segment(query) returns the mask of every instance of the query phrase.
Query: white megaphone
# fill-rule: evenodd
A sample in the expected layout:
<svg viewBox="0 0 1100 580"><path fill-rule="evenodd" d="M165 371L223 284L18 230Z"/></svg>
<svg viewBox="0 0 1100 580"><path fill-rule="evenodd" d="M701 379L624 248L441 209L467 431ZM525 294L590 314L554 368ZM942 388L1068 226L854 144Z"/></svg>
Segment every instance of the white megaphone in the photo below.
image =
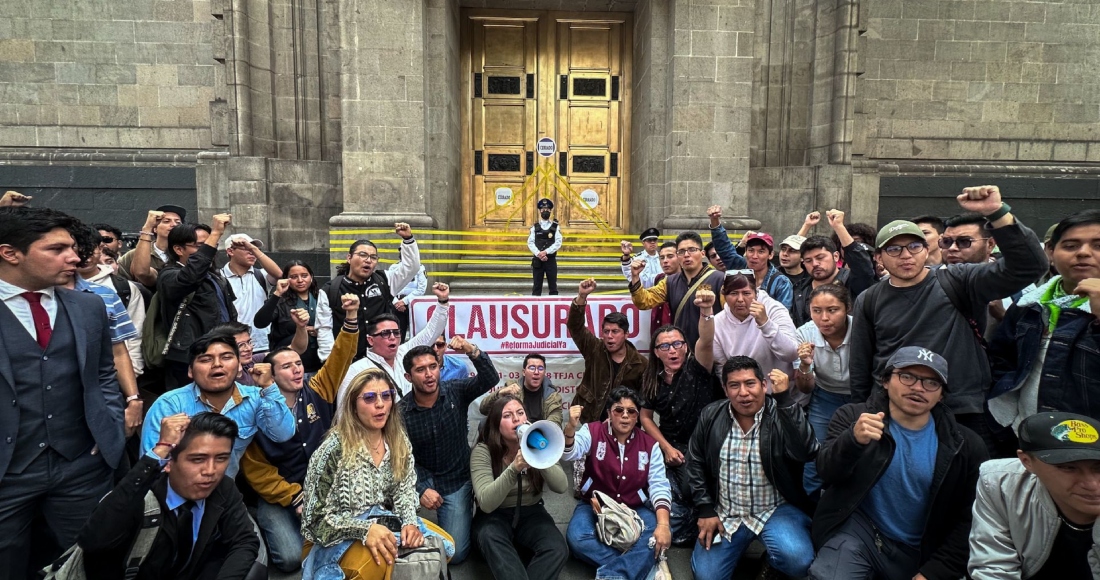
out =
<svg viewBox="0 0 1100 580"><path fill-rule="evenodd" d="M544 419L531 424L523 424L516 429L523 455L528 465L537 469L546 469L558 462L564 451L565 444L564 437L561 427L555 423Z"/></svg>

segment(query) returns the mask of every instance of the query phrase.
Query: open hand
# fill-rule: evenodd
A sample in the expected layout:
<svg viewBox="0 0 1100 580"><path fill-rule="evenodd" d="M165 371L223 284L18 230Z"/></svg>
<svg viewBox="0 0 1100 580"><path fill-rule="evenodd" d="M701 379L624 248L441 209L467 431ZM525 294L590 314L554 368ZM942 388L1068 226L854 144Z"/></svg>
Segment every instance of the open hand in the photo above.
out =
<svg viewBox="0 0 1100 580"><path fill-rule="evenodd" d="M400 546L404 548L418 548L424 545L424 538L418 526L410 524L402 527L401 534L401 541Z"/></svg>
<svg viewBox="0 0 1100 580"><path fill-rule="evenodd" d="M393 533L389 528L380 524L373 524L370 527L366 536L363 541L364 545L369 549L377 566L392 565L397 556L397 543Z"/></svg>
<svg viewBox="0 0 1100 580"><path fill-rule="evenodd" d="M715 538L725 533L725 529L721 522L720 518L716 517L710 518L700 518L698 521L699 534L698 539L699 544L709 551Z"/></svg>

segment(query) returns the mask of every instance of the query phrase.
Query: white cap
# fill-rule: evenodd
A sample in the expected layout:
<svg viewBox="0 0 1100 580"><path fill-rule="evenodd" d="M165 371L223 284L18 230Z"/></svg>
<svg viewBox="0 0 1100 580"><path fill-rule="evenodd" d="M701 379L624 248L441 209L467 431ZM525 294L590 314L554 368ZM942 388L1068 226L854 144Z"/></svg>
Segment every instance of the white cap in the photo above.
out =
<svg viewBox="0 0 1100 580"><path fill-rule="evenodd" d="M224 242L223 249L229 248L234 243L239 241L252 243L255 247L263 249L264 245L263 242L252 237L245 233L237 233L227 237Z"/></svg>

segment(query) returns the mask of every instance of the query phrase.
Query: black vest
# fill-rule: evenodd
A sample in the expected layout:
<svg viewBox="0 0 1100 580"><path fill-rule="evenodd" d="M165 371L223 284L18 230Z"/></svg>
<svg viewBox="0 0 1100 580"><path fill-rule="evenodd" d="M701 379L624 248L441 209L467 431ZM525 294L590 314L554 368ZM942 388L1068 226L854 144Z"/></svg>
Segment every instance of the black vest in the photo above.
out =
<svg viewBox="0 0 1100 580"><path fill-rule="evenodd" d="M540 223L535 223L533 227L535 235L534 244L539 251L544 251L554 244L559 225L557 221L553 221L551 225L548 229L543 229Z"/></svg>
<svg viewBox="0 0 1100 580"><path fill-rule="evenodd" d="M93 439L85 417L84 391L76 351L75 334L63 304L55 298L58 309L49 345L44 351L7 307L0 307L0 327L11 350L7 354L11 362L17 403L19 408L19 423L16 445L6 473L21 473L48 447L71 461L93 446Z"/></svg>
<svg viewBox="0 0 1100 580"><path fill-rule="evenodd" d="M323 289L328 299L333 321L332 331L334 340L338 337L346 317L341 305L340 295L351 293L359 296L360 302L358 319L360 332L355 359L357 360L363 357L367 349L366 328L375 317L385 313L397 315L393 303L393 297L385 271L375 271L365 283L358 283L351 280L346 276L341 276L328 282Z"/></svg>

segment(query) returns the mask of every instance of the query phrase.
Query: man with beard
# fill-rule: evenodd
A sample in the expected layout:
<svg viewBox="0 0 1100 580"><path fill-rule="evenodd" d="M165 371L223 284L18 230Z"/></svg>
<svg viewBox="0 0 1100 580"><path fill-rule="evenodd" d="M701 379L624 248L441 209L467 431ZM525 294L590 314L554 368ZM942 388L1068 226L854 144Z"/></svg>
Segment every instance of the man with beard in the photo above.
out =
<svg viewBox="0 0 1100 580"><path fill-rule="evenodd" d="M123 403L111 353L111 329L101 298L61 287L74 278L80 258L75 248L74 233L83 225L73 217L50 209L15 206L0 208L0 391L6 404L0 405L0 429L4 434L4 445L0 445L0 578L22 580L71 545L99 500L111 489L112 475L124 452ZM56 542L35 542L35 538L52 537Z"/></svg>
<svg viewBox="0 0 1100 580"><path fill-rule="evenodd" d="M848 290L853 300L875 282L875 274L871 256L861 250L860 245L849 233L844 223L844 212L837 210L828 210L827 217L830 225L846 251L847 260L846 269L838 266L841 257L838 249L830 239L823 236L813 236L807 239L801 244L799 252L802 263L809 275L794 288L794 297L791 313L796 329L810 321L809 296L815 288L828 284L844 285Z"/></svg>
<svg viewBox="0 0 1100 580"><path fill-rule="evenodd" d="M259 432L241 458L241 470L246 480L260 497L257 506L256 519L268 548L272 565L281 572L291 573L301 568L303 540L300 531L303 500L303 485L310 457L320 444L332 423L335 397L351 362L358 342L358 324L356 318L360 302L356 295L349 294L342 297L342 308L345 312L345 327L337 337L331 355L318 372L309 378L308 388L305 388L305 373L300 354L288 347L279 348L266 355L264 362L271 365L274 381L287 406L295 416L297 428L292 438L282 442L276 442ZM303 327L308 323L308 313L298 309L294 314L296 324Z"/></svg>
<svg viewBox="0 0 1100 580"><path fill-rule="evenodd" d="M672 488L672 504L670 512L670 523L673 542L677 544L691 542L697 535L695 512L685 464L690 439L700 414L707 405L722 397L712 372L714 324L713 307L716 296L701 288L696 297L701 310L698 324L700 335L693 354L683 337L683 332L675 326L662 326L655 331L648 363L643 380L640 422L642 427L660 446L666 465L666 473ZM659 415L660 425L655 422L655 415Z"/></svg>
<svg viewBox="0 0 1100 580"><path fill-rule="evenodd" d="M267 300L269 286L274 286L283 274L281 268L262 251L263 243L246 234L233 234L226 239L226 253L229 259L220 272L233 289L235 297L234 303L238 322L249 326L254 352L258 354L265 354L269 349L268 329L255 328L254 317ZM255 267L258 262L261 268Z"/></svg>
<svg viewBox="0 0 1100 580"><path fill-rule="evenodd" d="M992 257L996 244L989 231L984 228L985 218L978 213L964 213L948 219L944 230L941 234L936 236L936 242L942 253L943 262L947 264L979 264L989 262Z"/></svg>
<svg viewBox="0 0 1100 580"><path fill-rule="evenodd" d="M421 265L419 251L410 226L405 223L394 223L395 233L401 237L399 267L389 270L378 270L379 256L377 246L369 240L363 239L353 242L349 249L346 262L337 267L337 276L324 285L318 295L315 316L315 326L317 334L318 356L322 361L328 357L335 337L343 323L344 312L329 305L340 305L342 295L350 293L360 296L360 310L358 317L360 332L356 358L362 358L368 348L366 326L382 314L396 315L393 303L394 293L414 279Z"/></svg>
<svg viewBox="0 0 1100 580"><path fill-rule="evenodd" d="M640 236L644 250L635 255L633 253L633 244L625 240L621 241L621 249L622 253L621 262L623 274L629 284L631 277L631 263L636 260L646 261L646 266L640 275L642 286L646 288L652 287L656 282L662 271L661 258L658 253L658 247L660 232L657 228L648 228Z"/></svg>
<svg viewBox="0 0 1100 580"><path fill-rule="evenodd" d="M416 486L422 508L437 511L439 525L452 536L456 551L449 563L458 564L464 560L469 550L473 503L468 436L467 410L471 403L498 383L499 375L488 355L459 335L451 338L450 347L463 352L472 360L477 376L445 382L439 382L439 363L431 346L417 346L406 353L402 360L406 378L413 386L413 396L406 396L397 404L405 423L414 458L417 477Z"/></svg>
<svg viewBox="0 0 1100 580"><path fill-rule="evenodd" d="M967 187L957 198L963 210L977 212L985 216L988 228L1002 250L1003 258L993 263L960 265L937 269L934 273L925 267L927 243L921 230L910 222L899 220L883 226L876 241L884 266L890 274L888 283L873 286L859 297L854 308L850 363L850 383L853 403L867 401L874 385L874 377L882 376L888 356L898 347L908 344L920 344L933 351L945 353L955 379L952 395L946 402L960 424L970 427L992 446L992 436L984 416L986 396L992 379L986 352L981 343L976 314L984 311L991 300L1010 296L1041 276L1047 269L1047 259L1035 234L1014 218L996 186Z"/></svg>
<svg viewBox="0 0 1100 580"><path fill-rule="evenodd" d="M557 295L557 272L556 255L563 243L563 237L558 220L551 220L551 213L554 207L553 202L547 198L538 200L537 207L541 219L531 227L527 245L533 256L531 264L533 277L532 296L541 296L544 276L549 284L549 295Z"/></svg>
<svg viewBox="0 0 1100 580"><path fill-rule="evenodd" d="M168 238L171 231L186 219L186 209L173 205L163 205L148 213L146 221L139 233L137 245L118 260L119 272L123 277L139 282L154 292L157 287L157 278L161 270L171 263Z"/></svg>
<svg viewBox="0 0 1100 580"><path fill-rule="evenodd" d="M663 303L670 305L672 323L684 330L686 340L692 348L698 339L698 330L695 322L698 317L698 309L694 304L695 291L700 288L709 288L715 295L719 294L724 277L723 273L716 270L706 262L701 236L694 232L683 232L676 237L676 253L680 261L680 271L668 276L650 288L643 288L640 281L640 274L645 268L644 262L636 261L632 263L632 275L630 287L632 302L641 310L652 309ZM603 408L602 399L592 401L599 408ZM743 258L738 257L734 264L743 263ZM625 385L637 390L638 385ZM594 420L585 415L584 421ZM605 398L609 390L603 393ZM726 261L727 267L732 262Z"/></svg>
<svg viewBox="0 0 1100 580"><path fill-rule="evenodd" d="M567 320L567 328L585 362L584 376L576 391L573 404L586 407L580 419L585 423L606 419L606 406L600 403L606 401L612 389L618 386L625 386L639 392L646 361L627 337L629 333L629 322L625 315L619 312L612 312L606 315L601 322L601 336L597 337L588 329L586 318L587 298L597 287L596 281L590 278L581 282L578 287L578 295L572 302Z"/></svg>
<svg viewBox="0 0 1100 580"><path fill-rule="evenodd" d="M269 365L262 366L257 387L241 385L235 381L240 364L238 347L232 335L212 332L199 338L191 345L188 372L194 383L166 392L152 404L146 417L142 433L141 454L147 454L160 440L161 419L174 415L193 416L206 411L212 411L233 419L238 425L239 435L233 446L232 455L225 475L234 478L238 470L240 458L256 433L262 432L275 442L285 441L295 434L295 419L273 379Z"/></svg>
<svg viewBox="0 0 1100 580"><path fill-rule="evenodd" d="M485 397L478 407L482 415L488 416L494 402L501 396L512 396L521 401L527 418L532 423L541 420L548 420L562 427L563 413L563 400L560 393L553 386L548 375L545 358L542 354L532 353L525 356L522 372L522 383L508 381L504 387Z"/></svg>
<svg viewBox="0 0 1100 580"><path fill-rule="evenodd" d="M826 442L818 453L816 467L825 486L813 522L813 541L818 554L808 574L814 580L893 578L924 580L953 579L965 576L975 490L981 463L988 458L983 440L971 430L959 424L943 403L948 385L948 363L941 355L922 347L904 346L890 356L880 377L882 385L865 402L841 406L830 423Z"/></svg>
<svg viewBox="0 0 1100 580"><path fill-rule="evenodd" d="M173 228L168 237L171 261L157 277L157 292L159 296L159 312L154 313L169 329L178 318L178 324L168 343L168 349L165 355L166 388L175 388L189 383L188 367L191 360L190 345L219 324L236 320L233 289L213 265L219 241L232 219L228 213L213 216L213 228L200 224L181 224Z"/></svg>

